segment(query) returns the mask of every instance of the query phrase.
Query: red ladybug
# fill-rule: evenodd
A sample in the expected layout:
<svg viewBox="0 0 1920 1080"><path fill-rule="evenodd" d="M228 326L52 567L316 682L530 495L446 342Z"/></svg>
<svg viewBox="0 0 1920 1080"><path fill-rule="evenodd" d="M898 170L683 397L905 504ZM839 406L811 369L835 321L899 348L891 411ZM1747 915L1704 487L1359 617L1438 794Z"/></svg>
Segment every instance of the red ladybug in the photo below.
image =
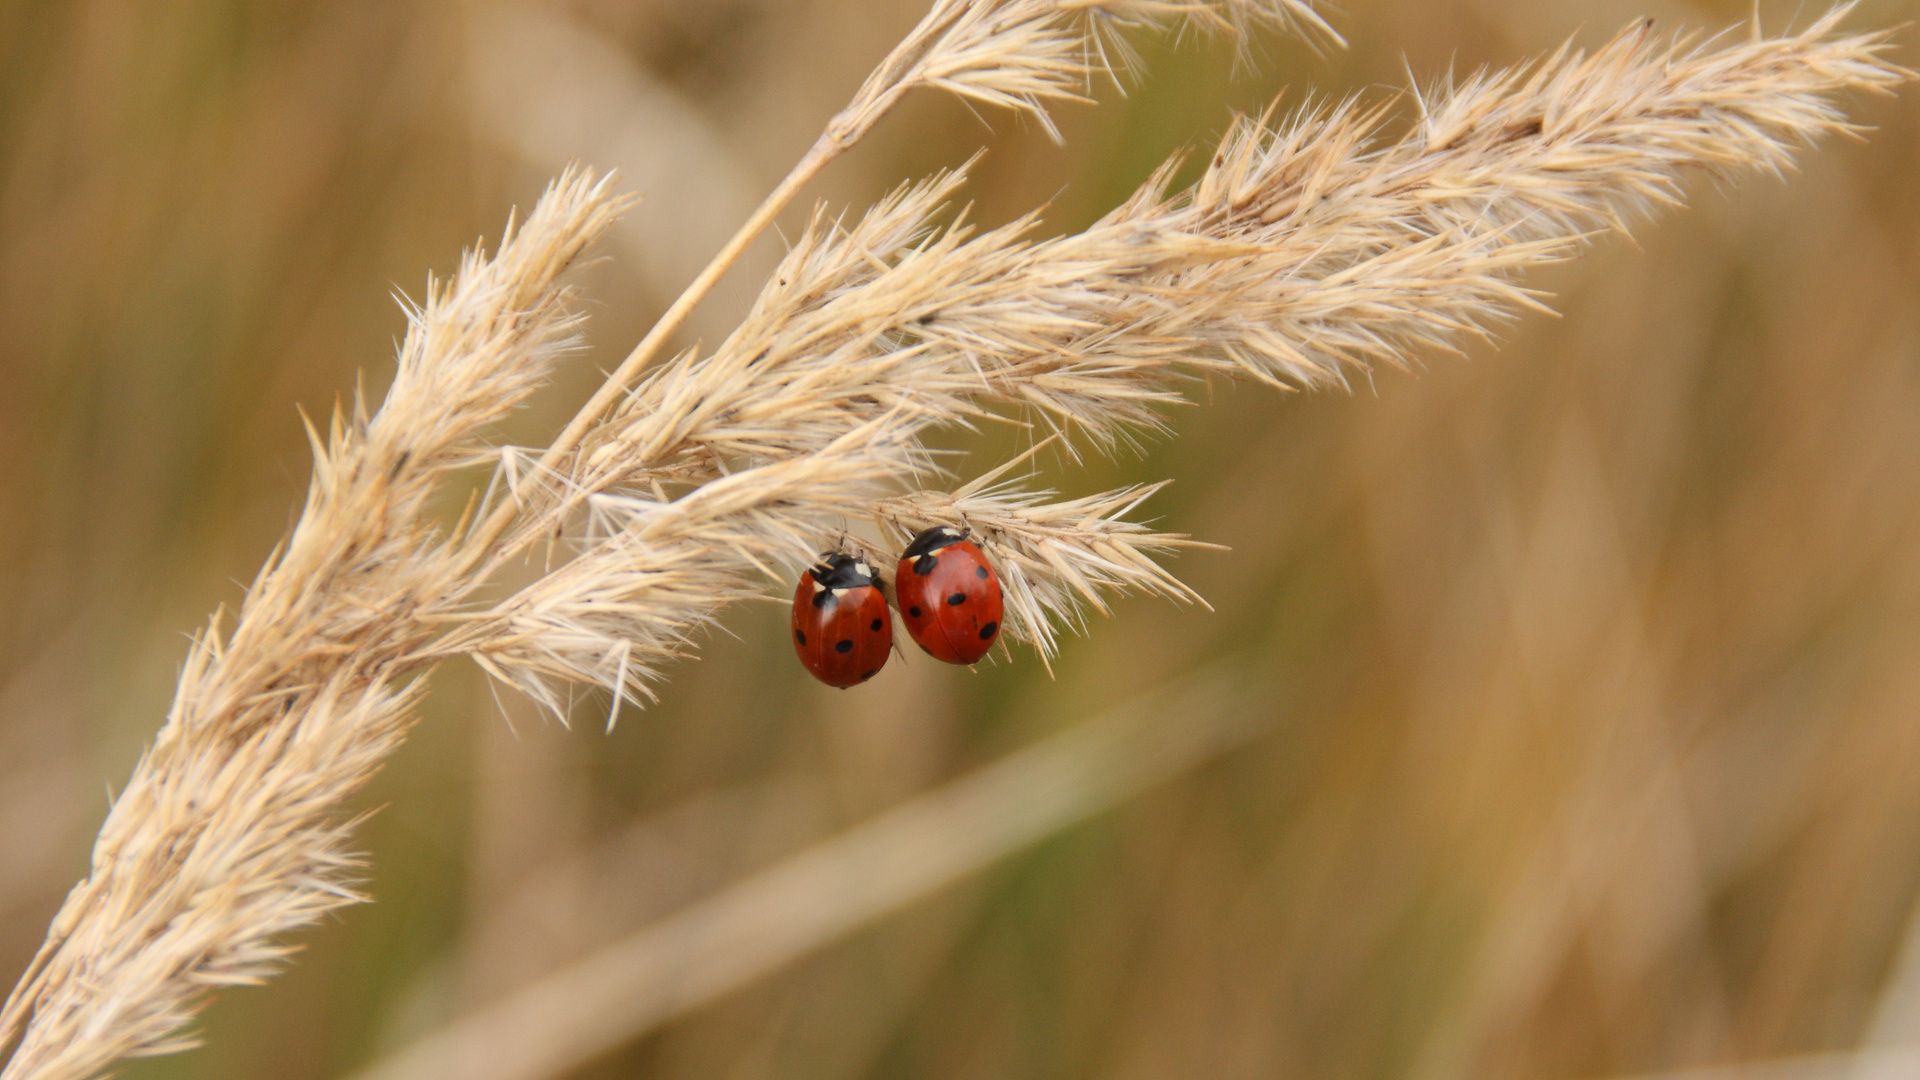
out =
<svg viewBox="0 0 1920 1080"><path fill-rule="evenodd" d="M822 682L843 689L868 680L883 667L889 656L892 644L890 611L868 564L842 551L827 556L801 576L793 601L791 623L794 647L805 668Z"/></svg>
<svg viewBox="0 0 1920 1080"><path fill-rule="evenodd" d="M898 604L910 636L930 655L948 663L973 664L986 654L997 639L1004 611L1001 583L980 549L968 539L968 531L938 526L919 533L901 555L895 581Z"/></svg>

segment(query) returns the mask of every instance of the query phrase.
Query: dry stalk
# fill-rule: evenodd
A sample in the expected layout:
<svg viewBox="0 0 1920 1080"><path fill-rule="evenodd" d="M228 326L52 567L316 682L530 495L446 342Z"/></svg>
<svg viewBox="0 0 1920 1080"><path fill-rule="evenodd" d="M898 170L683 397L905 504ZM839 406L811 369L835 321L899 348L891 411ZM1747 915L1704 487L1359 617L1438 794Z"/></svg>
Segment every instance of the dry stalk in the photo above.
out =
<svg viewBox="0 0 1920 1080"><path fill-rule="evenodd" d="M424 510L451 471L482 458L482 430L538 386L572 329L558 275L622 206L586 175L565 175L492 259L475 256L413 316L394 385L377 413L358 405L315 442L314 480L302 520L247 594L231 635L212 624L193 645L172 713L104 825L89 878L74 889L28 973L0 1013L0 1041L20 1040L0 1080L84 1080L123 1056L168 1052L209 988L260 981L286 953L285 934L356 897L341 805L403 738L425 665L462 654L561 713L567 684L592 682L636 701L727 602L762 593L756 572L782 579L856 520L896 537L930 523L974 528L1008 580L1014 634L1051 653L1055 634L1124 589L1197 600L1153 559L1188 542L1123 520L1151 486L1063 502L1003 485L1004 467L950 493L919 490L934 470L919 441L930 425L1033 417L1099 449L1148 431L1195 374L1236 372L1288 387L1341 384L1348 371L1459 343L1538 301L1515 277L1647 207L1677 201L1683 172L1779 171L1813 137L1852 131L1833 99L1846 90L1884 91L1907 75L1881 59L1884 35L1836 36L1844 4L1799 34L1706 47L1658 43L1642 25L1590 56L1574 53L1414 94L1420 121L1404 138L1378 139L1389 108L1345 103L1237 122L1195 185L1174 191L1174 164L1085 233L1036 240L1034 218L982 232L944 216L965 172L906 186L849 225L817 214L737 330L710 355L687 355L635 382L690 308L820 164L859 138L906 91L926 86L1044 116L1113 55L1111 25L1167 17L1230 28L1251 21L1331 33L1299 0L936 0L930 15L878 70L801 165L548 448L499 452L496 492L449 536L434 532ZM471 602L501 568L557 541L570 558L496 603Z"/></svg>

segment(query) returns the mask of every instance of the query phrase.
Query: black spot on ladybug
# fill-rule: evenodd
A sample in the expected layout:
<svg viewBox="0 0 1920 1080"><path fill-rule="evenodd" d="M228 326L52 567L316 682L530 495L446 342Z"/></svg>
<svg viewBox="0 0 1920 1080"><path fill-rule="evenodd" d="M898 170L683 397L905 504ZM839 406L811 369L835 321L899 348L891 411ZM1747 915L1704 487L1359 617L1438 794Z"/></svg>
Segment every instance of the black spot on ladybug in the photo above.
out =
<svg viewBox="0 0 1920 1080"><path fill-rule="evenodd" d="M912 568L915 574L923 576L931 573L937 564L937 556L930 554L926 554L917 558L913 564Z"/></svg>
<svg viewBox="0 0 1920 1080"><path fill-rule="evenodd" d="M947 603L951 606L957 606L963 604L966 599L966 594L957 592L947 597Z"/></svg>
<svg viewBox="0 0 1920 1080"><path fill-rule="evenodd" d="M844 654L850 652L853 647L853 642L849 639L844 639L837 643L835 647L837 652Z"/></svg>
<svg viewBox="0 0 1920 1080"><path fill-rule="evenodd" d="M880 619L876 619L871 622L870 627L871 630L876 632L882 629L882 623Z"/></svg>
<svg viewBox="0 0 1920 1080"><path fill-rule="evenodd" d="M989 576L989 570L984 566L976 566L976 575L979 579L986 580Z"/></svg>
<svg viewBox="0 0 1920 1080"><path fill-rule="evenodd" d="M799 630L795 630L795 636L798 643L803 646L806 645L807 641L805 634Z"/></svg>
<svg viewBox="0 0 1920 1080"><path fill-rule="evenodd" d="M860 677L861 681L865 681L872 678L877 673L877 669L873 670L870 670L864 673Z"/></svg>
<svg viewBox="0 0 1920 1080"><path fill-rule="evenodd" d="M922 614L921 609L917 606L912 606L909 611L910 618L920 618Z"/></svg>
<svg viewBox="0 0 1920 1080"><path fill-rule="evenodd" d="M997 622L989 622L979 629L979 638L982 640L989 640L996 634L998 627Z"/></svg>

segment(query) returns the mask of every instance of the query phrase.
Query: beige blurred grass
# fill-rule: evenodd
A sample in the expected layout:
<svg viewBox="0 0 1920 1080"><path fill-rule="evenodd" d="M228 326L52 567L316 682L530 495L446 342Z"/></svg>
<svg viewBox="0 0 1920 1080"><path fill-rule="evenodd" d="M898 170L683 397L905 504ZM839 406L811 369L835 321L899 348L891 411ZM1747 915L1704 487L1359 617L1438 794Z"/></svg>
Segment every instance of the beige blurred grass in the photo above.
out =
<svg viewBox="0 0 1920 1080"><path fill-rule="evenodd" d="M360 1080L462 1075L473 1080L533 1080L566 1074L671 1019L717 1001L842 937L1247 743L1259 733L1247 719L1253 694L1277 695L1274 685L1248 686L1244 673L1216 663L1100 718L1087 720L909 800L626 936L399 1050L358 1074ZM568 873L555 867L541 875L552 879ZM619 856L604 847L592 855Z"/></svg>
<svg viewBox="0 0 1920 1080"><path fill-rule="evenodd" d="M1372 396L1288 402L1225 387L1179 442L1088 483L1175 475L1166 525L1235 549L1182 565L1218 616L1134 602L1065 655L1051 701L1061 716L1125 695L1203 651L1238 650L1305 688L1288 731L1201 785L1185 785L1042 852L959 900L938 901L600 1065L610 1075L1261 1074L1592 1075L1851 1047L1862 1036L1914 893L1915 539L1912 106L1866 108L1881 130L1865 147L1831 149L1785 185L1754 181L1551 276L1567 318L1529 321L1498 350L1380 381ZM431 76L457 60L451 11L421 6L393 16L368 6L226 36L237 16L212 7L121 42L108 16L47 40L40 93L9 94L8 160L44 162L53 132L78 155L76 186L10 170L4 223L7 665L24 704L4 719L14 778L60 768L120 777L208 596L258 562L304 468L288 406L324 403L399 325L365 282L410 280L450 255L549 168L444 132L462 103ZM521 867L710 786L809 769L830 777L843 821L1017 741L1003 708L1033 671L965 677L908 664L854 703L786 678L775 627L675 675L675 704L607 741L488 719L485 693L450 700L383 788L374 855L383 902L330 931L288 984L222 1002L210 1053L138 1073L325 1075L371 1058L382 1029L451 1012L419 987L427 950L501 898ZM775 137L812 103L819 117L914 12L859 5L765 12L743 4L569 12L706 116L750 174L766 178L795 154ZM1181 53L1149 89L1069 121L1077 151L1011 136L989 158L990 207L1054 195L1092 207L1207 117L1262 95ZM1354 55L1315 62L1280 51L1274 82L1355 87L1447 63L1515 59L1640 8L1486 3L1352 6ZM12 834L63 833L6 865L9 955L24 958L103 803L34 802ZM871 192L939 131L974 138L974 120L928 108L829 183ZM783 842L743 825L662 858L656 877L723 881ZM128 85L134 51L190 72L215 40L229 44L224 78ZM1745 9L1670 5L1668 12L1720 26ZM211 228L166 231L183 197ZM606 310L595 336L619 342L624 311ZM60 647L76 611L91 645ZM428 197L452 177L472 205ZM817 58L867 48L843 67Z"/></svg>

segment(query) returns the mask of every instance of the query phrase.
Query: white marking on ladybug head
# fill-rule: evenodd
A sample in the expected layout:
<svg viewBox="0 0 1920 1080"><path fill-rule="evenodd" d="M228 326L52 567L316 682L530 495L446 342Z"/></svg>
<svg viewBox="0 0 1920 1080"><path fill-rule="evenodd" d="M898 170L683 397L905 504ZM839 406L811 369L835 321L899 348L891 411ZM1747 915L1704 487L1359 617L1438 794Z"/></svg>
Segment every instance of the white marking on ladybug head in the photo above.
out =
<svg viewBox="0 0 1920 1080"><path fill-rule="evenodd" d="M835 588L832 591L835 598L837 599L847 594L850 590L843 588Z"/></svg>
<svg viewBox="0 0 1920 1080"><path fill-rule="evenodd" d="M872 571L869 565L862 561L855 564L856 571L862 576L871 577Z"/></svg>

